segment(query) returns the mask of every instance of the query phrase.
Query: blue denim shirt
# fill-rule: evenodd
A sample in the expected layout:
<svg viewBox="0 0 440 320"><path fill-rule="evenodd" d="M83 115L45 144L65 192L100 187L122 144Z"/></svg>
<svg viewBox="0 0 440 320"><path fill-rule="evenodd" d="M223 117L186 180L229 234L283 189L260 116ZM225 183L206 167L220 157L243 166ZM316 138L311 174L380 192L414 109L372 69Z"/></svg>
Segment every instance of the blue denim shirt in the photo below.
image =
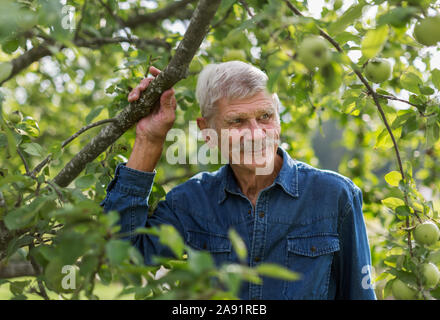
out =
<svg viewBox="0 0 440 320"><path fill-rule="evenodd" d="M290 157L281 147L277 151L283 158L282 167L273 184L260 192L254 209L250 200L241 192L229 163L214 172L201 172L169 191L165 200L160 201L153 214L148 216L148 200L156 172L143 172L128 168L122 163L118 165L114 178L108 186L107 195L102 204L105 211L115 210L120 213L121 232L132 234L128 237L143 255L147 264L151 264L152 255L173 256L170 250L159 242L157 237L146 234L134 235L135 228L171 224L178 230L188 245L196 249L209 251L218 265L225 262L239 262L238 258L227 235L230 228L234 228L246 243L248 250L248 266L254 266L263 262L277 263L303 275L300 281L287 281L265 277L260 285L244 282L239 293L240 299L377 299L371 284L371 255L362 210L362 191L348 178L333 171L319 169Z"/></svg>

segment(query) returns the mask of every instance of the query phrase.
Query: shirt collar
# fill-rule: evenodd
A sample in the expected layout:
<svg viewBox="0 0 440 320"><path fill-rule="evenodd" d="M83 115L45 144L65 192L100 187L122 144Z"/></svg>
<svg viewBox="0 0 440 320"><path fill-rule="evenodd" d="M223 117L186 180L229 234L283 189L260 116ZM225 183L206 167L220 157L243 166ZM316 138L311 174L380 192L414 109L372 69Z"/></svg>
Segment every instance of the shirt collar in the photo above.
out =
<svg viewBox="0 0 440 320"><path fill-rule="evenodd" d="M278 146L277 152L283 159L283 163L280 171L274 181L274 184L279 184L287 194L293 197L299 197L298 184L298 176L297 161L291 157L285 150ZM222 203L226 198L228 193L243 195L237 184L230 164L226 164L219 169L220 188L218 198L218 204Z"/></svg>

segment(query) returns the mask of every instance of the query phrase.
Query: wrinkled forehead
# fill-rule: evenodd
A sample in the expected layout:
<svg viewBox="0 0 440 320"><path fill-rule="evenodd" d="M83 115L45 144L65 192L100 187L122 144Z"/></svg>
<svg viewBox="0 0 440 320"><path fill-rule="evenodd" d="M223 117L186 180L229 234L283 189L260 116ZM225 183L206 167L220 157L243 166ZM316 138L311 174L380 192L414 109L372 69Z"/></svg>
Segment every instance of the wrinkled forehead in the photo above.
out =
<svg viewBox="0 0 440 320"><path fill-rule="evenodd" d="M235 113L252 115L253 114L259 114L263 112L271 112L275 111L275 104L270 95L264 92L260 92L254 95L255 96L239 99L228 99L224 98L220 99L217 103L220 114L224 115L227 114L235 114Z"/></svg>

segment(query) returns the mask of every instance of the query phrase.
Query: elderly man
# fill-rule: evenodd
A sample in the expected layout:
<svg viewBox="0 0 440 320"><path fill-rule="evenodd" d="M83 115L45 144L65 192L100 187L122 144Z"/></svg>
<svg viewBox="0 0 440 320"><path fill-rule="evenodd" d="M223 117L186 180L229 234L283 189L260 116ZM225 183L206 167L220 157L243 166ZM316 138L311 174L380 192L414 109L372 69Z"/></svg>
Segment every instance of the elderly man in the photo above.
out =
<svg viewBox="0 0 440 320"><path fill-rule="evenodd" d="M135 228L171 224L178 230L188 245L196 249L209 251L217 264L239 261L227 235L230 228L235 229L245 242L248 249L248 266L254 266L264 262L276 263L303 275L299 281L285 281L264 276L261 285L244 282L238 296L243 299L376 299L370 272L371 262L369 245L362 210L362 192L350 179L332 171L318 169L294 159L278 145L280 123L277 97L268 93L266 89L267 76L264 72L248 64L236 61L207 65L199 75L196 92L202 115L196 122L201 130L210 129L217 133L217 139L205 134L207 142L219 147L230 162L214 172L201 172L170 191L158 205L152 216L148 217L148 201L156 171L155 167L161 155L167 133L172 127L175 117L176 102L172 88L162 94L158 111L139 121L136 128L136 140L128 162L119 164L114 179L107 188L107 196L102 204L105 210L117 210L120 214L121 232L131 234L128 239L144 254L146 264L150 264L152 255L173 255L167 247L159 243L156 236L134 234ZM153 78L146 78L129 94L129 101L135 101ZM254 149L244 147L245 140L261 146ZM220 141L224 131L231 132L226 143ZM161 71L153 67L149 71L156 77ZM255 155L252 161L244 161L248 155ZM262 166L272 169L261 174ZM238 157L232 154L238 145Z"/></svg>

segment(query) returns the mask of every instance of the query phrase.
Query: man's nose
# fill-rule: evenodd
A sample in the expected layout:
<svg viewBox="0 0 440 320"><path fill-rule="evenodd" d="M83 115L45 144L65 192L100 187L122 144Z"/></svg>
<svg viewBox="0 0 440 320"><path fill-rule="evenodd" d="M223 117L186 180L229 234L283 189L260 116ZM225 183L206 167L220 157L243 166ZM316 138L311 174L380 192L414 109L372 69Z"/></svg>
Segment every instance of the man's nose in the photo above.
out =
<svg viewBox="0 0 440 320"><path fill-rule="evenodd" d="M265 137L265 130L261 127L256 119L252 119L249 121L249 125L247 129L249 129L249 132L251 136L247 138L251 138L254 140L261 139Z"/></svg>

